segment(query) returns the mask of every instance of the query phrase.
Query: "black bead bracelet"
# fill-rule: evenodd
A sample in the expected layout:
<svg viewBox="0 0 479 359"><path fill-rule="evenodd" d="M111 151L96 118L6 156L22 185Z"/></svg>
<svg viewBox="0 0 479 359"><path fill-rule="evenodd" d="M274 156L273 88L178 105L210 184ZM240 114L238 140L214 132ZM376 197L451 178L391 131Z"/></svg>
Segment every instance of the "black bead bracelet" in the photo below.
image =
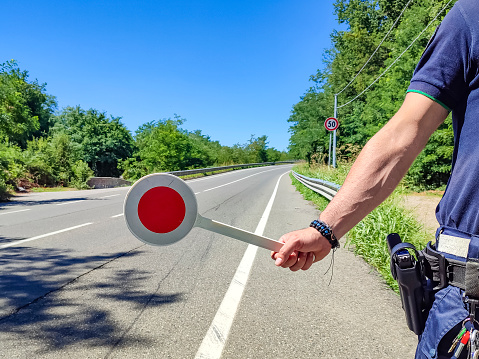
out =
<svg viewBox="0 0 479 359"><path fill-rule="evenodd" d="M338 239L336 238L331 229L327 224L323 222L318 220L315 220L311 222L310 227L312 227L319 231L329 242L331 244L331 248L334 249L339 248L340 246Z"/></svg>

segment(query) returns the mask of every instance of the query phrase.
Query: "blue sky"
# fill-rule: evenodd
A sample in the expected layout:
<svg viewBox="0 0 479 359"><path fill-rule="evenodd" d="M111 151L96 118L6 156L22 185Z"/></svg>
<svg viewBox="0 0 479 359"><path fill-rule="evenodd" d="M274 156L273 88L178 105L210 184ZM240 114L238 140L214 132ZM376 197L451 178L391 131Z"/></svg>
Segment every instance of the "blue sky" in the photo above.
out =
<svg viewBox="0 0 479 359"><path fill-rule="evenodd" d="M267 0L221 1L217 0L125 1L102 0L92 1L40 1L2 0L0 63L15 58L22 70L28 70L31 78L47 84L47 92L57 97L59 108L79 105L85 109L94 108L114 116L122 117L122 121L132 133L141 125L147 122L179 115L187 120L182 127L188 131L198 130L224 145L245 144L251 136L268 135L269 146L285 151L289 143L288 122L292 107L311 85L309 78L322 64L324 50L330 47L330 33L339 28L333 13L333 1L313 0Z"/></svg>

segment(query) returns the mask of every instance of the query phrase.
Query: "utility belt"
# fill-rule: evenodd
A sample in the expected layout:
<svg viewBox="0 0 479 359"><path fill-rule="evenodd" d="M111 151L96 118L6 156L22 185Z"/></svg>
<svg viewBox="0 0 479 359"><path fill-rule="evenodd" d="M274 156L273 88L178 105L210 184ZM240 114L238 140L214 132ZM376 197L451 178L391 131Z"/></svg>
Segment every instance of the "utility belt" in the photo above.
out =
<svg viewBox="0 0 479 359"><path fill-rule="evenodd" d="M455 286L464 290L463 300L470 313L470 317L473 322L476 318L476 308L479 304L479 258L468 258L469 243L472 239L440 234L438 238L439 250L430 241L424 250L419 251L410 243L402 242L398 234L393 233L387 236L388 249L391 255L391 272L399 287L403 309L405 310L407 324L410 330L419 335L423 332L426 320L434 299L434 294L439 290L449 285Z"/></svg>

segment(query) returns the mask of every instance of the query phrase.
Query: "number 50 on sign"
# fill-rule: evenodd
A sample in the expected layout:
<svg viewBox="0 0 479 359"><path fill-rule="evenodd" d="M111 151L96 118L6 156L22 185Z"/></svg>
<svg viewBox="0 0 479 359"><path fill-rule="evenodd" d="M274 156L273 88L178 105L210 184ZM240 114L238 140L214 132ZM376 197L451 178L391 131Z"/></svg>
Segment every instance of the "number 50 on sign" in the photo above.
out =
<svg viewBox="0 0 479 359"><path fill-rule="evenodd" d="M325 128L329 131L334 131L339 127L339 123L337 119L333 117L329 118L327 118L324 124Z"/></svg>

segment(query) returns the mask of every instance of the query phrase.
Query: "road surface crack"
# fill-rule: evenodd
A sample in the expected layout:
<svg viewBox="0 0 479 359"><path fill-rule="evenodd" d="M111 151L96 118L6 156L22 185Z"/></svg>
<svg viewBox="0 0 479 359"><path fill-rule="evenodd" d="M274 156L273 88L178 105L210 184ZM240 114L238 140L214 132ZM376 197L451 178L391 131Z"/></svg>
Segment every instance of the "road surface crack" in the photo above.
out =
<svg viewBox="0 0 479 359"><path fill-rule="evenodd" d="M143 244L130 250L126 252L120 254L103 263L68 281L62 285L57 288L51 290L29 302L13 310L8 314L0 318L0 323L13 316L17 314L21 311L25 309L47 297L53 293L58 292L77 281L79 279L105 266L110 263L131 253L146 245L147 244Z"/></svg>

